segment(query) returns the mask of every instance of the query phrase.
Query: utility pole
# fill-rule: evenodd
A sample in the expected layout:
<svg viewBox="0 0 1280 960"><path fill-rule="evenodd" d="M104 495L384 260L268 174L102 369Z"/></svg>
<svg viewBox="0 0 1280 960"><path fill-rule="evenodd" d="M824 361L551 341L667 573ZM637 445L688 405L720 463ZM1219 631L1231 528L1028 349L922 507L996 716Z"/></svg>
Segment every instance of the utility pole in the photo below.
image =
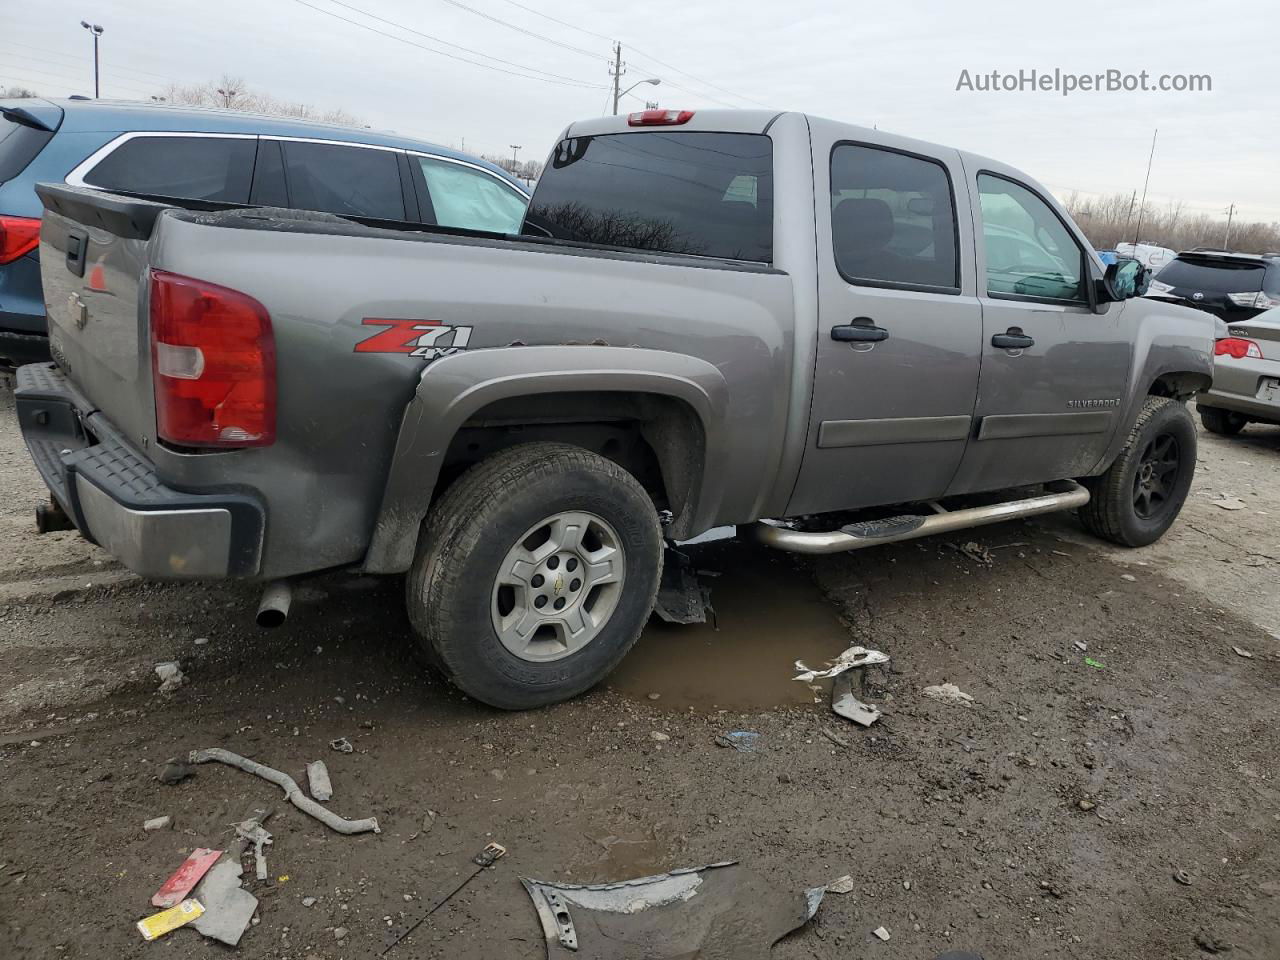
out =
<svg viewBox="0 0 1280 960"><path fill-rule="evenodd" d="M612 114L616 116L621 95L620 88L620 81L625 72L625 67L621 60L621 42L615 42L614 46L615 60L610 72L613 80L613 92L612 97L613 105Z"/></svg>
<svg viewBox="0 0 1280 960"><path fill-rule="evenodd" d="M517 160L516 156L519 149L521 149L521 145L509 145L513 152L512 159L512 173L515 174L517 169Z"/></svg>
<svg viewBox="0 0 1280 960"><path fill-rule="evenodd" d="M1226 212L1228 216L1223 243L1223 249L1228 250L1228 243L1230 232L1234 211L1234 203L1232 203Z"/></svg>
<svg viewBox="0 0 1280 960"><path fill-rule="evenodd" d="M1136 253L1137 245L1139 241L1143 216L1145 211L1145 204L1147 196L1147 190L1152 167L1156 142L1156 138L1158 134L1158 127L1153 132L1153 137L1151 150L1144 186L1141 205L1138 212L1138 222L1135 230L1134 243L1134 252Z"/></svg>
<svg viewBox="0 0 1280 960"><path fill-rule="evenodd" d="M105 30L101 25L91 24L86 21L81 21L81 26L90 31L93 36L94 46L94 93L95 100L100 97L99 77L99 39Z"/></svg>

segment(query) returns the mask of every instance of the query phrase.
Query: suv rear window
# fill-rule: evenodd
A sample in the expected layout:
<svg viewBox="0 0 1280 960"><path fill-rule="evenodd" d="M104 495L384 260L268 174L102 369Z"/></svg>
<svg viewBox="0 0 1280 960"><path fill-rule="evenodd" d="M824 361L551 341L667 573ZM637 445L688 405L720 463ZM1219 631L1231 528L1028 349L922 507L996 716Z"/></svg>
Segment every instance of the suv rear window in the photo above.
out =
<svg viewBox="0 0 1280 960"><path fill-rule="evenodd" d="M126 141L97 164L83 177L86 184L109 189L183 199L194 199L244 204L248 202L256 145L255 138L173 136L139 136Z"/></svg>
<svg viewBox="0 0 1280 960"><path fill-rule="evenodd" d="M1266 267L1262 262L1244 262L1205 258L1197 258L1180 255L1158 272L1156 279L1178 288L1193 288L1198 291L1209 293L1242 293L1262 290Z"/></svg>
<svg viewBox="0 0 1280 960"><path fill-rule="evenodd" d="M557 144L550 163L539 179L524 232L616 247L737 260L772 263L773 191L772 141L765 135L703 132L648 132L571 138Z"/></svg>
<svg viewBox="0 0 1280 960"><path fill-rule="evenodd" d="M52 132L21 123L0 114L0 184L19 175L40 152L53 136Z"/></svg>

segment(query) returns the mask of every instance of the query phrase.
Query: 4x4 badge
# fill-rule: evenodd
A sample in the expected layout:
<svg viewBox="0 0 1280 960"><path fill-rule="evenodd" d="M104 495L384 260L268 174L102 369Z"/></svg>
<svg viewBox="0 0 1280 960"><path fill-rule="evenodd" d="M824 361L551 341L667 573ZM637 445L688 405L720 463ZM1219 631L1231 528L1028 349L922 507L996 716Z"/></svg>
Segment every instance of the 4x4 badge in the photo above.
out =
<svg viewBox="0 0 1280 960"><path fill-rule="evenodd" d="M394 353L429 359L433 359L467 349L472 330L472 326L444 324L437 320L376 318L362 318L362 325L384 326L388 328L356 343L353 352L372 353Z"/></svg>

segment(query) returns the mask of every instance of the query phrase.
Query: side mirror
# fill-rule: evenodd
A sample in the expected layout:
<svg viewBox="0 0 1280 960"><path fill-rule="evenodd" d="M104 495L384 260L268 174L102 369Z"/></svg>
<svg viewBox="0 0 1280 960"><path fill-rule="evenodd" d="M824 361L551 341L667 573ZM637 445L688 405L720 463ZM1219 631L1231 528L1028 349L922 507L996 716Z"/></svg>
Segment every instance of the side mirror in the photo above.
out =
<svg viewBox="0 0 1280 960"><path fill-rule="evenodd" d="M1100 300L1107 302L1116 302L1143 295L1150 286L1150 270L1146 268L1138 261L1130 259L1122 259L1107 266L1103 281Z"/></svg>

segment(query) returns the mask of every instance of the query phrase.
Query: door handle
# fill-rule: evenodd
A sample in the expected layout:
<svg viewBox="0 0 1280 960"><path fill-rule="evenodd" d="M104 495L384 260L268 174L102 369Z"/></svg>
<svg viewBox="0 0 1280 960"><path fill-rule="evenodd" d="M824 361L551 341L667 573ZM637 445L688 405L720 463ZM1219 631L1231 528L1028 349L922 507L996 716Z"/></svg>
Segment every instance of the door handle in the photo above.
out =
<svg viewBox="0 0 1280 960"><path fill-rule="evenodd" d="M831 339L840 342L879 342L888 339L890 333L885 329L878 326L868 317L857 317L849 324L833 326L830 331Z"/></svg>
<svg viewBox="0 0 1280 960"><path fill-rule="evenodd" d="M990 342L994 347L1006 349L1022 349L1034 346L1035 341L1031 336L1027 335L1018 327L1010 327L1006 333L993 335Z"/></svg>

